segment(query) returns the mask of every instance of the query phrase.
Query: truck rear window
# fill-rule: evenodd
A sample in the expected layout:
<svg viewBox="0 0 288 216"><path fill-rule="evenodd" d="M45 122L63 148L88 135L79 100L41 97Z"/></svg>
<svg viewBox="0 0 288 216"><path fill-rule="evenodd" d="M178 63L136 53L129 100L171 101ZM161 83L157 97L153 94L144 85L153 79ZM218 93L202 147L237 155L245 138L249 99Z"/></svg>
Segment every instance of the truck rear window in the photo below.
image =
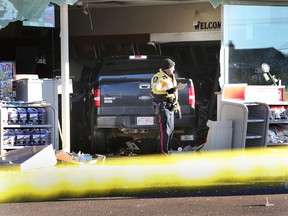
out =
<svg viewBox="0 0 288 216"><path fill-rule="evenodd" d="M126 78L124 77L131 78L135 78L139 77L144 78L151 78L153 74L154 74L158 71L161 66L162 60L157 59L159 60L131 60L111 61L107 62L104 67L100 75L99 79L112 78Z"/></svg>

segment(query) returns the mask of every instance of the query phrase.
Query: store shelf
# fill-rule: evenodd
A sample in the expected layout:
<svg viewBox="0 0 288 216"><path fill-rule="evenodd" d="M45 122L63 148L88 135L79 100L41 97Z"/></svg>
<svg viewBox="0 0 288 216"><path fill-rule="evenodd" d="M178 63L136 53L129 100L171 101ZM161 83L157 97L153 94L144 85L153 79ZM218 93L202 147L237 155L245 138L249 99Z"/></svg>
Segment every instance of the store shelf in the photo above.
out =
<svg viewBox="0 0 288 216"><path fill-rule="evenodd" d="M250 123L263 122L265 122L265 119L260 119L251 117L251 119L248 119L247 122Z"/></svg>
<svg viewBox="0 0 288 216"><path fill-rule="evenodd" d="M267 143L267 146L288 146L288 143L286 142L284 143Z"/></svg>
<svg viewBox="0 0 288 216"><path fill-rule="evenodd" d="M264 137L260 134L253 134L249 133L251 134L247 133L246 138L247 139L260 139Z"/></svg>
<svg viewBox="0 0 288 216"><path fill-rule="evenodd" d="M9 150L20 149L24 147L25 146L4 146L6 147L2 149L7 150Z"/></svg>
<svg viewBox="0 0 288 216"><path fill-rule="evenodd" d="M273 112L275 112L275 108L280 108L284 110L288 108L288 103L286 102L282 102L281 104L275 103L268 103L271 113L271 118L274 118L269 120L269 127L268 129L273 131L273 126L280 127L282 127L283 130L287 131L288 125L288 120L287 118L283 118L284 116L280 118L279 117L275 119L275 116L273 116ZM270 133L268 137L269 138L267 142L267 146L287 146L288 144L288 136L283 136L283 134L282 132L280 137L278 134L275 134L275 138L274 139L270 137ZM276 142L272 142L270 141L275 141L275 139L277 136L277 140ZM283 133L285 134L287 134L287 132Z"/></svg>
<svg viewBox="0 0 288 216"><path fill-rule="evenodd" d="M262 147L271 146L288 146L288 111L287 113L288 107L287 94L284 86L249 85L240 83L240 84L225 84L223 90L221 97L219 96L217 115L217 120L233 120L233 133L232 148Z"/></svg>
<svg viewBox="0 0 288 216"><path fill-rule="evenodd" d="M51 124L35 125L15 125L3 124L3 127L6 128L21 128L19 129L24 128L52 128L55 126Z"/></svg>
<svg viewBox="0 0 288 216"><path fill-rule="evenodd" d="M225 121L232 120L233 122L232 149L243 149L253 147L266 147L269 116L270 113L268 105L264 103L253 102L247 103L243 103L228 101L222 101L220 108L220 121Z"/></svg>
<svg viewBox="0 0 288 216"><path fill-rule="evenodd" d="M288 120L286 119L281 119L277 120L269 120L269 124L288 124Z"/></svg>
<svg viewBox="0 0 288 216"><path fill-rule="evenodd" d="M57 113L53 105L46 103L34 103L36 104L30 103L26 104L14 105L1 104L0 109L0 154L4 153L5 151L22 148L26 146L35 146L52 144L55 150L59 149L58 132L58 123L58 116L55 114ZM23 112L23 121L19 120L19 112L18 114L18 121L16 120L11 121L11 117L8 113L12 110L14 111L18 109L24 111L28 111L29 108L35 110L40 110L44 111L45 117L45 122L36 122L40 119L36 119L37 113L34 112L35 122L29 121L29 117L28 113ZM17 115L14 115L15 120Z"/></svg>

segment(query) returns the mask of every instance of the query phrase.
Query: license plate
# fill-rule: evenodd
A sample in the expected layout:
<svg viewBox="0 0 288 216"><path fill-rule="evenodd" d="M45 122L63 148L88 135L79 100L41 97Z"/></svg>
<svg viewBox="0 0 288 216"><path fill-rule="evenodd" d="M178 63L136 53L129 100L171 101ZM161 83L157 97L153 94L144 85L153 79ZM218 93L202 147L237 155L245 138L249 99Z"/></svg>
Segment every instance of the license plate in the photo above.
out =
<svg viewBox="0 0 288 216"><path fill-rule="evenodd" d="M181 141L190 141L194 140L194 136L192 135L181 135Z"/></svg>
<svg viewBox="0 0 288 216"><path fill-rule="evenodd" d="M137 117L137 125L153 125L154 123L154 118L152 117Z"/></svg>

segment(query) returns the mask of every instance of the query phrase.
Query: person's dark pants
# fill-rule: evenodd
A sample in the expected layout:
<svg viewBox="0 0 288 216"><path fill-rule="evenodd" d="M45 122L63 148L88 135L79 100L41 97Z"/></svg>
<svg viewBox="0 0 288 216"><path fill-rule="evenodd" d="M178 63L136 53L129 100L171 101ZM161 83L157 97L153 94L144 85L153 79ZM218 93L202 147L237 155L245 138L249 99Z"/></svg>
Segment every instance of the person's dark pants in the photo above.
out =
<svg viewBox="0 0 288 216"><path fill-rule="evenodd" d="M169 110L165 108L160 111L158 115L158 120L160 136L160 152L163 154L168 153L168 148L171 142L173 137L174 127L174 111L169 111Z"/></svg>

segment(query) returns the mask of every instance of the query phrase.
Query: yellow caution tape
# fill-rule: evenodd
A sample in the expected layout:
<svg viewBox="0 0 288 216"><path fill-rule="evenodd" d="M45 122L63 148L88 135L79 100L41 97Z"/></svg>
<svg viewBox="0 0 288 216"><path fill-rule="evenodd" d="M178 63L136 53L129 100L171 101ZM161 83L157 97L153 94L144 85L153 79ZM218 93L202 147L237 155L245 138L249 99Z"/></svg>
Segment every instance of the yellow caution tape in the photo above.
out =
<svg viewBox="0 0 288 216"><path fill-rule="evenodd" d="M242 183L254 181L286 180L288 167L288 153L286 148L276 149L256 149L236 151L217 151L201 153L177 153L166 156L160 155L140 156L116 158L108 158L103 164L100 160L94 165L89 165L85 164L77 166L58 166L32 170L29 171L5 170L0 171L0 202L11 202L37 200L43 200L59 198L91 196L95 196L112 191L126 189L141 191L153 188L206 186L221 184Z"/></svg>

